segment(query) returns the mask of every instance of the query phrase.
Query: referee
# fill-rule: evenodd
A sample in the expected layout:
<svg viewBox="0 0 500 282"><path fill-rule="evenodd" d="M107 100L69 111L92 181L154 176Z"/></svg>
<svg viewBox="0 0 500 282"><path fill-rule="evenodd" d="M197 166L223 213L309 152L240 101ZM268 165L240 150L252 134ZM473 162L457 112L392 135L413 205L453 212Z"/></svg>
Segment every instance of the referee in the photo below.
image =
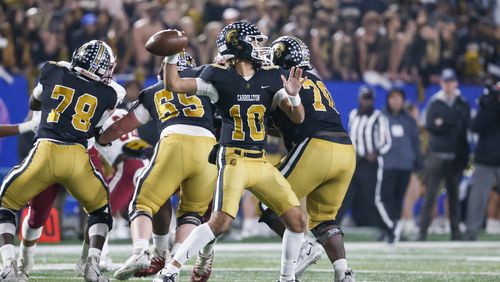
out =
<svg viewBox="0 0 500 282"><path fill-rule="evenodd" d="M387 118L383 115L381 111L374 109L374 103L375 95L373 89L367 86L361 86L358 92L359 102L359 107L351 112L349 116L349 129L351 140L356 149L357 161L357 166L351 182L351 185L341 210L341 216L347 208L352 207L352 216L358 226L376 226L380 225L379 215L376 211L375 202L375 192L377 188L380 189L383 173L383 163L381 155L388 151L391 145L391 141Z"/></svg>

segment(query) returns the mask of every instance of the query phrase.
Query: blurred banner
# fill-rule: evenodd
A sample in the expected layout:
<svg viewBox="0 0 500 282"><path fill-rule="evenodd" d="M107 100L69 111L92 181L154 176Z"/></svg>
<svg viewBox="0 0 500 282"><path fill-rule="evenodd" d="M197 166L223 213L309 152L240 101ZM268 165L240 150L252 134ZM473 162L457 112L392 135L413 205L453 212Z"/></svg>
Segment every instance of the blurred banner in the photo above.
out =
<svg viewBox="0 0 500 282"><path fill-rule="evenodd" d="M0 124L9 123L18 123L23 121L27 114L28 110L28 84L26 79L21 76L14 76L14 80L12 84L8 84L4 81L0 80ZM350 111L357 106L357 93L358 89L363 83L327 81L326 85L332 95L338 110L342 114L342 118L345 126L347 127L348 116ZM11 167L19 163L17 152L17 137L0 138L0 176L5 175ZM421 108L424 107L429 97L434 93L439 90L439 86L435 85L428 87L425 91L425 98L422 103L418 103L418 89L416 85L409 84L402 86L406 92L407 100L418 104ZM482 92L482 87L467 85L463 85L460 87L463 96L467 99L474 109L476 106L476 100ZM376 94L376 107L380 109L386 106L385 105L387 91L382 88L382 87L374 87ZM149 86L157 81L151 78L146 80L145 87Z"/></svg>

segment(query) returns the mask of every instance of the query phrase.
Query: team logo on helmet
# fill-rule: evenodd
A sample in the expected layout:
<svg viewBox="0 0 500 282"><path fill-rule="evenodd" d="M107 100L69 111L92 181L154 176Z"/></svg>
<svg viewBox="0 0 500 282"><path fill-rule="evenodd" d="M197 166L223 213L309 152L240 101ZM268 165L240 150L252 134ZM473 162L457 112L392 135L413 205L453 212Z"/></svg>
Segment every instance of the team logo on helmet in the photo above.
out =
<svg viewBox="0 0 500 282"><path fill-rule="evenodd" d="M237 46L238 44L238 38L237 40L238 31L236 29L232 29L227 32L225 38L226 42L234 46Z"/></svg>
<svg viewBox="0 0 500 282"><path fill-rule="evenodd" d="M274 52L274 56L278 57L279 58L283 56L283 52L285 51L285 45L283 43L279 42L279 43L272 46Z"/></svg>

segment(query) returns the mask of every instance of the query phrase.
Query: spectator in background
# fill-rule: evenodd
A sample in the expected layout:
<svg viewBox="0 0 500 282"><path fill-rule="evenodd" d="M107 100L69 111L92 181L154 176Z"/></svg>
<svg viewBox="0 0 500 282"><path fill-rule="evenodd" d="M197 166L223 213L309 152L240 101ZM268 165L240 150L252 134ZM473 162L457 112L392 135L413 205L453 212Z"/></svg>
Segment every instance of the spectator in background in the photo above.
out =
<svg viewBox="0 0 500 282"><path fill-rule="evenodd" d="M263 32L266 30L268 37L271 42L281 36L280 31L281 27L284 25L286 17L286 8L282 2L278 0L271 0L266 2L266 6L264 12L264 14L257 24L258 28Z"/></svg>
<svg viewBox="0 0 500 282"><path fill-rule="evenodd" d="M458 48L455 33L456 35L456 26L454 21L450 16L442 15L438 20L438 25L440 36L441 45L440 56L440 64L439 64L441 68L455 68L457 60L457 52Z"/></svg>
<svg viewBox="0 0 500 282"><path fill-rule="evenodd" d="M336 21L336 17L333 16L333 12L322 7L320 7L315 14L312 28L310 32L311 42L311 60L315 67L315 69L323 79L328 80L333 78L332 70L327 67L331 65L332 41L331 39L332 33L331 27L335 25Z"/></svg>
<svg viewBox="0 0 500 282"><path fill-rule="evenodd" d="M154 56L145 50L144 46L150 36L151 36L158 31L163 29L163 24L161 20L161 8L157 4L151 3L146 7L147 16L142 18L138 20L133 24L132 33L133 44L135 52L135 56L134 57L136 65L141 76L149 70L152 70L154 67Z"/></svg>
<svg viewBox="0 0 500 282"><path fill-rule="evenodd" d="M356 30L357 42L359 57L359 70L362 76L369 71L374 71L378 72L381 71L380 66L386 63L381 58L385 58L386 46L386 41L384 37L380 32L380 29L382 25L382 20L379 14L373 11L369 11L362 17L362 26Z"/></svg>
<svg viewBox="0 0 500 282"><path fill-rule="evenodd" d="M356 40L354 34L357 24L357 19L359 16L358 10L345 8L341 11L340 30L333 35L333 52L332 56L333 66L332 70L336 72L334 78L346 81L355 81L359 80L359 76L357 72L358 64L358 54Z"/></svg>
<svg viewBox="0 0 500 282"><path fill-rule="evenodd" d="M476 240L480 229L484 222L488 200L492 187L500 187L500 152L499 148L500 142L500 81L497 84L486 90L479 100L479 110L472 122L471 129L479 135L475 158L475 167L471 182L471 188L469 194L467 207L466 222L467 230L465 239L470 240Z"/></svg>
<svg viewBox="0 0 500 282"><path fill-rule="evenodd" d="M199 48L200 44L196 35L196 32L194 22L192 18L186 16L181 18L178 24L179 24L180 31L181 30L185 32L189 39L188 44L185 49L193 58L199 58L200 50Z"/></svg>
<svg viewBox="0 0 500 282"><path fill-rule="evenodd" d="M374 108L375 93L372 89L366 86L362 86L359 90L359 107L351 112L349 116L349 129L350 137L355 148L357 157L356 165L356 169L352 179L350 187L340 211L339 210L340 218L344 214L347 208L352 207L352 217L358 226L378 226L380 221L379 217L377 212L366 212L376 210L375 203L375 193L376 187L380 185L382 178L383 160L381 155L387 152L390 147L390 134L387 119L380 110Z"/></svg>
<svg viewBox="0 0 500 282"><path fill-rule="evenodd" d="M411 173L419 167L420 158L420 151L419 130L416 121L404 110L405 98L404 89L394 88L389 91L387 98L387 105L384 114L388 120L391 138L390 148L383 156L383 176L381 184L376 187L375 204L382 220L382 233L386 236L389 243L394 243L399 241L401 229L399 221L401 215L403 198L406 192L408 186Z"/></svg>
<svg viewBox="0 0 500 282"><path fill-rule="evenodd" d="M203 46L203 52L200 53L200 60L201 64L208 64L213 62L213 60L218 53L216 42L217 36L224 26L219 22L214 21L207 24L204 29L202 34L199 37L200 46Z"/></svg>
<svg viewBox="0 0 500 282"><path fill-rule="evenodd" d="M165 28L175 29L179 29L180 28L179 23L183 14L183 11L179 10L181 6L174 2L168 2L164 7L163 12L160 6L155 9L157 9L156 13L159 13L158 17L161 17L161 12L163 15L163 23ZM193 33L194 31L194 25L193 27Z"/></svg>
<svg viewBox="0 0 500 282"><path fill-rule="evenodd" d="M425 163L426 185L427 189L421 216L419 240L426 240L428 227L431 221L431 216L435 200L439 190L441 182L444 178L447 192L452 241L462 239L459 229L460 217L460 205L458 195L458 188L464 169L468 163L469 151L467 136L467 132L470 116L470 106L460 95L456 74L453 69L444 69L441 74L441 89L428 101L425 125L430 134L429 151Z"/></svg>
<svg viewBox="0 0 500 282"><path fill-rule="evenodd" d="M427 23L419 27L414 44L412 52L419 70L419 75L423 78L423 82L426 87L428 85L435 80L435 78L439 71L440 67L441 42L439 32L434 23Z"/></svg>
<svg viewBox="0 0 500 282"><path fill-rule="evenodd" d="M290 22L286 24L283 28L283 35L292 35L303 40L305 44L310 46L310 36L311 26L312 12L311 7L303 4L293 7L293 9L289 18Z"/></svg>
<svg viewBox="0 0 500 282"><path fill-rule="evenodd" d="M81 46L85 43L92 40L99 39L97 27L97 16L92 13L87 13L81 18L80 23L81 27L72 34L71 41L71 45L68 47L71 53Z"/></svg>
<svg viewBox="0 0 500 282"><path fill-rule="evenodd" d="M233 8L229 8L225 10L223 14L223 25L225 26L237 21L240 19L240 14L238 10Z"/></svg>

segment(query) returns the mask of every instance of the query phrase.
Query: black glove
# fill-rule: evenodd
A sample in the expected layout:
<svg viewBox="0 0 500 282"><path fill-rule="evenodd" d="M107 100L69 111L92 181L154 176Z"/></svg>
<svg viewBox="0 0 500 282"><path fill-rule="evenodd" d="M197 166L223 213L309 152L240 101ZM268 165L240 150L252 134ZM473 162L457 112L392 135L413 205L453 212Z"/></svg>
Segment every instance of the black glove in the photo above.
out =
<svg viewBox="0 0 500 282"><path fill-rule="evenodd" d="M122 149L124 153L130 156L135 157L142 157L147 156L148 149L150 152L152 147L148 142L147 142L141 139L137 139L129 142L124 145L123 145Z"/></svg>

